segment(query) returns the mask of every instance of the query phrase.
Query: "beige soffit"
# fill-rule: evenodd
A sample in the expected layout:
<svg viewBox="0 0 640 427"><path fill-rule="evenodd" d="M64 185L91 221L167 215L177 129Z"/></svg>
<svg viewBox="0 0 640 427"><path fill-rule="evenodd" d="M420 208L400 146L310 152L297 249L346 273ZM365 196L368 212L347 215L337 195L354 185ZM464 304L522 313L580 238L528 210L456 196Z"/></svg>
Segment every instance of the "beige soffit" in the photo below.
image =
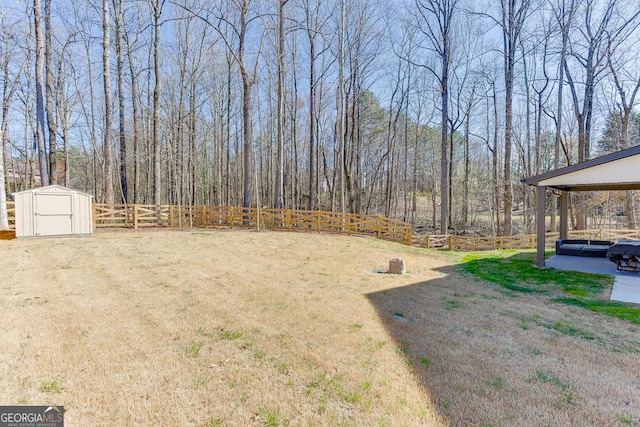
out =
<svg viewBox="0 0 640 427"><path fill-rule="evenodd" d="M561 175L542 180L538 182L538 186L559 187L574 187L585 186L590 187L595 185L610 184L627 184L640 183L640 156L630 156L628 157L619 159Z"/></svg>

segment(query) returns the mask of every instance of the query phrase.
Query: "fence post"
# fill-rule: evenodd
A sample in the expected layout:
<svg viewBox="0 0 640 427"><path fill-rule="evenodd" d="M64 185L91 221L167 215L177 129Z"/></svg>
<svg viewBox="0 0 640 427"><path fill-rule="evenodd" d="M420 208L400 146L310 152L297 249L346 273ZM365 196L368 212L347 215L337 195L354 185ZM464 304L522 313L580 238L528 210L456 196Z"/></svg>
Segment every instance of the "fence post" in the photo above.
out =
<svg viewBox="0 0 640 427"><path fill-rule="evenodd" d="M133 206L133 225L134 229L138 230L138 206L139 205L135 204Z"/></svg>
<svg viewBox="0 0 640 427"><path fill-rule="evenodd" d="M97 217L96 219L97 211L96 204L95 201L92 205L92 211L93 215L92 220L93 226L93 230L94 232L97 228ZM15 224L14 227L15 229ZM14 215L15 217L15 214Z"/></svg>
<svg viewBox="0 0 640 427"><path fill-rule="evenodd" d="M349 236L350 234L351 236L351 215L353 214L343 212L342 214L343 218L343 224L346 224L346 228L345 230Z"/></svg>
<svg viewBox="0 0 640 427"><path fill-rule="evenodd" d="M447 238L448 249L451 250L453 249L453 235L448 235Z"/></svg>
<svg viewBox="0 0 640 427"><path fill-rule="evenodd" d="M425 240L425 248L427 248L427 250L430 246L430 236L431 235L427 234Z"/></svg>

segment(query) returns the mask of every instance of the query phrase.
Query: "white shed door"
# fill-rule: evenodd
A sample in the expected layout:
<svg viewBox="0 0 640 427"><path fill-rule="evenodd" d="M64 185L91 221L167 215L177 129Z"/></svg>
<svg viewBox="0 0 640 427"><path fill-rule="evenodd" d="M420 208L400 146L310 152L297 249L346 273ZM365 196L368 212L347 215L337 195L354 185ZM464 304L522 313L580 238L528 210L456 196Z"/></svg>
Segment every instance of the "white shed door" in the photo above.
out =
<svg viewBox="0 0 640 427"><path fill-rule="evenodd" d="M72 207L72 196L69 194L36 194L35 199L35 236L65 235L72 234L73 230Z"/></svg>

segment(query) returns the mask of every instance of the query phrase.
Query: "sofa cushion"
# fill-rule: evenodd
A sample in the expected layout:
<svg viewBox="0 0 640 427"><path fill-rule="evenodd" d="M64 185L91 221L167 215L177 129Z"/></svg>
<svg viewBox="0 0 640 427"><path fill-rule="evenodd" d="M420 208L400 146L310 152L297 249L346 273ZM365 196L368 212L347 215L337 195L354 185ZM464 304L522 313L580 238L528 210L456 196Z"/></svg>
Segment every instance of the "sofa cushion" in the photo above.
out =
<svg viewBox="0 0 640 427"><path fill-rule="evenodd" d="M607 245L589 245L583 247L580 255L584 257L606 257L608 249L611 246Z"/></svg>
<svg viewBox="0 0 640 427"><path fill-rule="evenodd" d="M561 245L572 244L582 244L584 245L589 244L590 241L586 239L561 239L556 242Z"/></svg>
<svg viewBox="0 0 640 427"><path fill-rule="evenodd" d="M614 242L607 240L590 240L589 243L590 246L606 246L607 248L612 245L614 244Z"/></svg>
<svg viewBox="0 0 640 427"><path fill-rule="evenodd" d="M557 246L556 251L557 255L567 255L580 256L583 248L587 245L584 244L562 244Z"/></svg>

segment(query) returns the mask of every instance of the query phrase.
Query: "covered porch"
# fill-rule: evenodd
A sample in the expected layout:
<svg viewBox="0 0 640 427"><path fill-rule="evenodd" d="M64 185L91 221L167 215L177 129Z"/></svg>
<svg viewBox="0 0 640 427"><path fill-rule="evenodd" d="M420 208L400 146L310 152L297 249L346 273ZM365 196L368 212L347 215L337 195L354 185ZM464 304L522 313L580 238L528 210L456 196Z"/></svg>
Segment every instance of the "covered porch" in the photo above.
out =
<svg viewBox="0 0 640 427"><path fill-rule="evenodd" d="M633 190L640 190L640 145L628 149L521 180L528 185L535 186L537 191L536 202L536 226L537 244L536 265L544 268L547 264L545 258L545 240L546 224L545 220L547 193L551 192L560 196L559 232L561 239L567 239L569 214L569 192ZM592 263L593 259L586 260L575 257L583 263ZM604 258L610 264L615 272L615 264Z"/></svg>

